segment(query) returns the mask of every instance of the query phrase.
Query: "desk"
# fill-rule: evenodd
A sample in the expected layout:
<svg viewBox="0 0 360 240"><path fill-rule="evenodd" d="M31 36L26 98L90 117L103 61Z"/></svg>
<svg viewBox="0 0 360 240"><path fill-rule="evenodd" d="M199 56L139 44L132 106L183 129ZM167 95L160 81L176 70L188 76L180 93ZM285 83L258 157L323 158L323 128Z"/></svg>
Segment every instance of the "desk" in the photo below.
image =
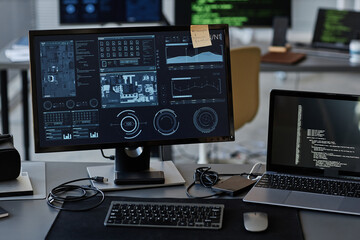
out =
<svg viewBox="0 0 360 240"><path fill-rule="evenodd" d="M54 220L58 212L47 206L46 200L23 200L21 201L0 201L0 206L9 211L10 216L0 220L0 226L1 238L9 240L14 239L44 239ZM315 239L357 239L360 234L360 217L347 215L301 210L300 215L305 238L310 240ZM59 184L76 178L87 177L86 166L93 166L104 165L104 163L82 163L60 162L46 162L46 167L47 191ZM105 194L108 196L149 197L155 197L162 198L173 197L186 198L185 190L185 186L174 186L172 187L125 191L117 192L109 192ZM210 164L213 170L222 173L237 173L251 170L251 165L221 164ZM183 176L188 184L192 181L193 170L199 165L193 164L182 164L177 166Z"/></svg>
<svg viewBox="0 0 360 240"><path fill-rule="evenodd" d="M27 75L29 67L29 62L11 62L5 55L5 50L13 45L10 42L5 48L0 50L0 77L1 99L1 107L2 129L2 133L10 133L9 122L8 84L8 69L15 69L21 71L22 83L22 93L23 115L23 120L24 124L23 128L24 138L24 144L25 154L22 159L30 160L29 149L30 144L29 139L29 113L28 90L28 77Z"/></svg>
<svg viewBox="0 0 360 240"><path fill-rule="evenodd" d="M267 72L281 71L288 72L360 72L360 65L355 65L350 63L348 59L337 57L332 57L316 56L308 54L305 59L297 64L292 65L278 64L265 63L261 63L260 67L260 71ZM252 45L259 47L261 50L261 54L264 54L268 52L269 43L257 42ZM296 52L296 47L292 51Z"/></svg>
<svg viewBox="0 0 360 240"><path fill-rule="evenodd" d="M297 64L291 65L277 64L265 63L261 63L260 70L264 72L278 71L291 72L360 72L360 65L355 65L350 63L348 59L338 58L334 58L314 56L308 56L304 60Z"/></svg>

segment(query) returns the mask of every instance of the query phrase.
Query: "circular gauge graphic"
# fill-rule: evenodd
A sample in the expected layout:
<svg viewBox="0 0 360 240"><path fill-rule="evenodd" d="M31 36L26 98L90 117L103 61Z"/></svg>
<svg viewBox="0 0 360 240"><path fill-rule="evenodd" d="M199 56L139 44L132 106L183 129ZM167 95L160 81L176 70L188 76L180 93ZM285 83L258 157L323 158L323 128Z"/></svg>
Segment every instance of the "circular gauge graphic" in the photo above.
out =
<svg viewBox="0 0 360 240"><path fill-rule="evenodd" d="M50 101L45 101L43 104L44 109L47 110L51 110L53 105L52 106L52 102Z"/></svg>
<svg viewBox="0 0 360 240"><path fill-rule="evenodd" d="M67 100L66 103L67 108L72 109L75 107L75 101L71 100Z"/></svg>
<svg viewBox="0 0 360 240"><path fill-rule="evenodd" d="M69 14L74 14L76 10L75 6L71 4L70 4L66 6L66 13Z"/></svg>
<svg viewBox="0 0 360 240"><path fill-rule="evenodd" d="M90 100L89 103L91 107L96 108L98 105L98 100L94 98Z"/></svg>
<svg viewBox="0 0 360 240"><path fill-rule="evenodd" d="M92 4L87 4L85 7L86 13L89 13L90 14L95 12L95 6Z"/></svg>
<svg viewBox="0 0 360 240"><path fill-rule="evenodd" d="M135 111L129 110L125 110L118 114L117 117L119 119L120 123L120 128L123 133L125 133L124 139L132 139L136 137L141 133L140 124L138 117L135 115Z"/></svg>
<svg viewBox="0 0 360 240"><path fill-rule="evenodd" d="M177 131L179 126L179 122L177 120L177 116L173 110L168 109L164 109L157 112L153 120L153 124L156 131L157 131L161 134L166 136L171 135Z"/></svg>
<svg viewBox="0 0 360 240"><path fill-rule="evenodd" d="M205 107L198 109L195 113L193 117L193 121L196 128L201 132L205 133L209 133L213 131L216 127L218 123L218 116L216 112L212 108L208 107Z"/></svg>

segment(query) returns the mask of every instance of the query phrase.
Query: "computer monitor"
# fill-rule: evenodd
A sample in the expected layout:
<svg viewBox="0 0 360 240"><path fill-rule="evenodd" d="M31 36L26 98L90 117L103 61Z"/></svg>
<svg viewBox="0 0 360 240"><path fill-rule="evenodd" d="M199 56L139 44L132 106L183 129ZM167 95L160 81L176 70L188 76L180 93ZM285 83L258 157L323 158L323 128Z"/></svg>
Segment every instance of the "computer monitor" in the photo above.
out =
<svg viewBox="0 0 360 240"><path fill-rule="evenodd" d="M272 27L273 22L273 18L280 16L289 18L289 26L291 26L291 0L248 0L244 1L222 0L176 0L175 15L175 25L202 24L227 24L231 26L241 27L245 26L250 27Z"/></svg>
<svg viewBox="0 0 360 240"><path fill-rule="evenodd" d="M50 152L116 148L115 170L117 177L116 183L129 182L127 178L137 172L141 175L149 175L149 147L162 145L230 141L234 140L233 114L229 50L228 29L227 25L210 25L209 30L212 46L193 48L189 26L85 29L61 30L35 30L29 32L31 78L33 105L35 152ZM152 176L134 176L134 182L150 183ZM160 177L156 172L154 179Z"/></svg>
<svg viewBox="0 0 360 240"><path fill-rule="evenodd" d="M60 20L60 24L94 24L117 23L128 23L151 22L159 22L164 21L162 13L162 0L59 0Z"/></svg>
<svg viewBox="0 0 360 240"><path fill-rule="evenodd" d="M313 36L312 43L312 47L334 49L348 51L350 41L354 38L356 33L360 32L360 12L351 11L347 10L325 9L319 9Z"/></svg>

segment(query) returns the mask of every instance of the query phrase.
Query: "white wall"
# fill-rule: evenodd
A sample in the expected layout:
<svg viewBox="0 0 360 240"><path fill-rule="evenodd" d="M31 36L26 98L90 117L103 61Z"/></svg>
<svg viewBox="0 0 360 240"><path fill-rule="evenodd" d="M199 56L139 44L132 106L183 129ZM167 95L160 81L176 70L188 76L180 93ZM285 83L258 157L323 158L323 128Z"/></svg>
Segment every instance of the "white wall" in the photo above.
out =
<svg viewBox="0 0 360 240"><path fill-rule="evenodd" d="M0 39L0 47L3 47L11 41L27 34L28 30L35 27L34 16L34 7L33 0L0 0L0 32L1 30Z"/></svg>

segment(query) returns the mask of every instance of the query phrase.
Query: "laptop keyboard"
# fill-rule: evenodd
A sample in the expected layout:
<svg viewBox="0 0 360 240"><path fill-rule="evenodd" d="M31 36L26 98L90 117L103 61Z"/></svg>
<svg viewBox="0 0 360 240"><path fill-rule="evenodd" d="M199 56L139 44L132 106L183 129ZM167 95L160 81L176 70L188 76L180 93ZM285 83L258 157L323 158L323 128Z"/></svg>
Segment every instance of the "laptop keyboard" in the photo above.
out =
<svg viewBox="0 0 360 240"><path fill-rule="evenodd" d="M220 204L181 203L171 202L149 202L127 201L112 201L111 205L108 211L104 224L106 226L124 226L147 227L178 228L203 229L220 229L222 226L222 222L224 209L224 205Z"/></svg>
<svg viewBox="0 0 360 240"><path fill-rule="evenodd" d="M349 59L349 56L350 58L349 52L343 52L332 50L319 49L309 48L294 48L292 51L294 52L307 54L307 55L311 56L326 57L332 58Z"/></svg>
<svg viewBox="0 0 360 240"><path fill-rule="evenodd" d="M294 176L278 174L264 174L260 180L256 183L255 187L272 188L286 190L300 191L304 192L317 193L331 195L344 196L351 197L360 198L360 183L349 181L343 181L327 179L323 179L299 176Z"/></svg>

